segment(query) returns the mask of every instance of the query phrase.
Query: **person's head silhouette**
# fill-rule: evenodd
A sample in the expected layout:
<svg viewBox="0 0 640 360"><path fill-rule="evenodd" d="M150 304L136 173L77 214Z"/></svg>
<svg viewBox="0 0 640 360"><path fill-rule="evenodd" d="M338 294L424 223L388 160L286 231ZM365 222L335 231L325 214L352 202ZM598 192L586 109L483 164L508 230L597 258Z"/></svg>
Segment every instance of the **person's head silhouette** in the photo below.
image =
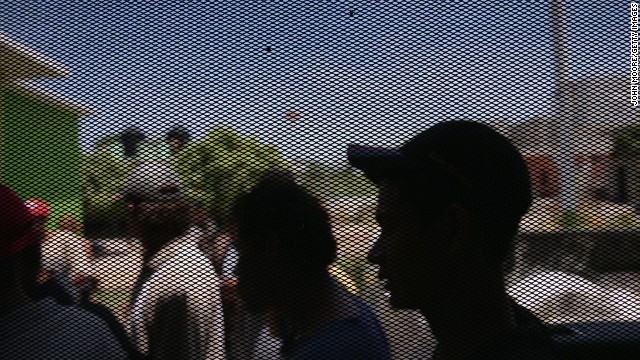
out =
<svg viewBox="0 0 640 360"><path fill-rule="evenodd" d="M231 217L234 228L235 243L239 256L236 272L238 280L238 292L250 311L265 314L271 333L282 339L282 357L288 359L389 359L389 349L383 330L375 315L369 306L350 292L330 275L329 267L337 256L337 244L333 234L328 214L321 202L302 186L296 183L294 175L284 169L273 169L264 173L256 186L248 193L240 197L234 205Z"/></svg>
<svg viewBox="0 0 640 360"><path fill-rule="evenodd" d="M467 121L451 121L438 124L419 134L397 150L351 145L348 155L350 161L378 185L380 190L377 217L382 229L382 235L370 253L370 260L381 265L382 276L387 278L393 304L399 307L415 308L431 298L437 297L437 289L444 289L455 274L471 275L481 269L485 276L490 273L499 278L501 274L501 266L510 248L511 242L518 229L519 221L531 204L531 190L526 166L519 152L505 137L483 124Z"/></svg>
<svg viewBox="0 0 640 360"><path fill-rule="evenodd" d="M521 219L531 205L532 197L527 167L517 148L505 137L486 125L469 121L450 121L437 124L416 136L398 150L354 145L349 146L348 157L351 164L360 169L379 187L379 199L376 217L381 228L381 235L369 254L369 261L380 266L380 277L386 279L392 305L399 308L418 309L427 317L442 347L471 349L491 337L515 326L513 319L513 305L505 292L502 266L509 253Z"/></svg>
<svg viewBox="0 0 640 360"><path fill-rule="evenodd" d="M232 221L237 229L235 243L240 255L237 271L239 282L239 290L251 310L261 312L274 307L287 306L290 291L322 280L328 276L327 266L332 263L336 255L337 246L332 233L327 213L318 200L304 188L296 183L291 174L281 170L266 173L252 191L238 198L232 210Z"/></svg>

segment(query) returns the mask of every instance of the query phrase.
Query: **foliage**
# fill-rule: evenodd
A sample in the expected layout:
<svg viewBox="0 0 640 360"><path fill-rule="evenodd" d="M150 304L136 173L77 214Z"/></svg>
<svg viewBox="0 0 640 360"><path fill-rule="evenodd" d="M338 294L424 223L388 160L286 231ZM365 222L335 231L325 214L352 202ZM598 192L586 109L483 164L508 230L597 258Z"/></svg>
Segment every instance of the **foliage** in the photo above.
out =
<svg viewBox="0 0 640 360"><path fill-rule="evenodd" d="M216 127L202 138L186 144L170 163L183 179L187 197L194 201L205 205L214 219L221 220L237 196L251 188L265 170L274 167L288 168L279 151L274 147L260 143L253 137L239 135L232 129L224 127ZM93 225L105 227L123 223L126 211L124 203L114 201L113 197L122 187L130 170L135 166L135 162L114 156L111 152L99 149L83 157L81 165L81 180L85 198L85 211ZM303 184L319 197L324 199L372 196L376 194L376 186L351 167L340 167L330 166L319 163L309 163L302 172L296 174ZM349 215L340 221L356 222L369 221L373 218L368 212ZM106 145L118 140L118 135L101 139L96 145Z"/></svg>
<svg viewBox="0 0 640 360"><path fill-rule="evenodd" d="M304 170L299 173L298 176L304 184L308 185L312 185L323 180L327 175L330 171L330 168L321 164L317 162L310 162L305 166Z"/></svg>
<svg viewBox="0 0 640 360"><path fill-rule="evenodd" d="M104 222L108 222L117 220L123 216L124 209L122 205L112 200L113 196L123 187L129 172L133 167L132 163L117 158L109 152L101 151L97 151L83 156L81 160L81 184L84 196L84 210L87 215L98 219Z"/></svg>
<svg viewBox="0 0 640 360"><path fill-rule="evenodd" d="M300 176L304 185L311 191L318 196L324 198L334 198L357 197L374 196L377 192L377 187L363 175L349 167L340 168L327 166L312 162Z"/></svg>
<svg viewBox="0 0 640 360"><path fill-rule="evenodd" d="M272 146L261 144L253 137L241 136L231 129L224 127L216 127L201 139L188 144L178 153L174 162L175 168L182 178L189 198L208 207L212 216L216 219L221 219L225 214L237 196L253 187L262 173L266 170L273 167L288 167L278 150Z"/></svg>
<svg viewBox="0 0 640 360"><path fill-rule="evenodd" d="M223 216L238 195L253 186L264 170L273 167L287 167L278 150L271 146L260 144L255 138L237 135L232 129L221 127L213 128L204 138L187 144L170 162L183 179L187 197L208 207L213 217L219 219ZM98 150L83 156L81 163L81 182L84 195L85 211L93 223L107 226L122 222L125 215L124 203L113 200L113 196L124 186L128 174L135 165L135 162L118 158L109 152ZM107 145L118 140L117 135L100 140L96 145Z"/></svg>
<svg viewBox="0 0 640 360"><path fill-rule="evenodd" d="M95 145L94 145L96 149L101 149L99 148L107 147L120 142L120 136L118 135L110 135L102 138L97 141L96 141Z"/></svg>
<svg viewBox="0 0 640 360"><path fill-rule="evenodd" d="M613 131L612 135L613 141L613 157L621 159L632 159L633 164L630 165L632 172L640 173L640 124L637 124L619 128ZM632 197L640 197L640 181L636 181L636 184L631 184L630 188Z"/></svg>

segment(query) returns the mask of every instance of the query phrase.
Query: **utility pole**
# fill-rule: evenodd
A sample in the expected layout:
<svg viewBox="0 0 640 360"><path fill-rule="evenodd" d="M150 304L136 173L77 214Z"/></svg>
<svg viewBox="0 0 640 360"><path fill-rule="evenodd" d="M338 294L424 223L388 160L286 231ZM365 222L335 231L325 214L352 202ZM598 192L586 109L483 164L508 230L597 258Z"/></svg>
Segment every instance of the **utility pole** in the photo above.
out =
<svg viewBox="0 0 640 360"><path fill-rule="evenodd" d="M560 198L562 205L562 227L575 227L577 219L576 167L574 155L575 117L576 94L569 77L569 61L567 45L567 26L564 0L551 0L552 10L552 22L556 83L556 94L555 98L556 112L556 118L553 125L555 132L555 148L554 161L559 166L560 176Z"/></svg>

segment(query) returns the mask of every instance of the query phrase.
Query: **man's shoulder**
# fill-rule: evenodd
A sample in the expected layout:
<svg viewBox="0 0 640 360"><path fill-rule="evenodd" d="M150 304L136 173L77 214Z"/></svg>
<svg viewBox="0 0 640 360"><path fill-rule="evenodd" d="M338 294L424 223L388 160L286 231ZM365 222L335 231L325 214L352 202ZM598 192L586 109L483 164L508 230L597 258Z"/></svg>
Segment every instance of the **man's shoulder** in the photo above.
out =
<svg viewBox="0 0 640 360"><path fill-rule="evenodd" d="M375 315L364 301L354 296L361 310L358 316L351 318L337 320L329 323L308 336L297 341L292 347L292 359L309 359L332 358L355 359L365 358L372 359L389 359L389 346L383 330Z"/></svg>
<svg viewBox="0 0 640 360"><path fill-rule="evenodd" d="M488 343L473 356L468 360L493 359L553 360L560 359L552 341L550 333L542 321L527 309L513 302L514 317L517 325L516 328L497 337Z"/></svg>
<svg viewBox="0 0 640 360"><path fill-rule="evenodd" d="M73 232L66 230L57 230L48 234L45 240L45 242L60 242L73 241L81 238L79 235Z"/></svg>
<svg viewBox="0 0 640 360"><path fill-rule="evenodd" d="M178 273L183 277L199 277L203 275L210 275L215 276L216 273L212 263L204 254L200 249L194 246L186 247L177 252L157 269L156 273L160 274L167 273Z"/></svg>
<svg viewBox="0 0 640 360"><path fill-rule="evenodd" d="M49 308L49 314L51 318L64 322L70 328L80 329L81 328L90 328L95 333L109 332L108 327L104 320L95 314L89 311L74 305L61 305L55 304Z"/></svg>
<svg viewBox="0 0 640 360"><path fill-rule="evenodd" d="M162 296L177 292L202 291L209 289L217 288L218 284L218 279L214 268L210 261L197 249L184 249L178 252L154 271L143 287L148 292L152 292Z"/></svg>
<svg viewBox="0 0 640 360"><path fill-rule="evenodd" d="M12 344L5 344L0 340L2 351L16 351L16 354L24 354L29 358L32 351L36 351L40 346L42 351L53 356L73 357L79 354L89 355L93 353L98 358L106 358L97 353L99 347L104 349L105 353L116 358L124 358L124 353L106 324L102 319L88 311L74 306L66 306L57 304L50 298L46 298L30 305L11 319L12 330L3 336L3 340L12 339ZM19 344L26 342L24 347Z"/></svg>
<svg viewBox="0 0 640 360"><path fill-rule="evenodd" d="M47 234L41 246L44 254L51 255L50 252L56 252L53 255L59 256L65 251L69 244L75 242L79 237L75 234L71 232L63 230L57 230Z"/></svg>

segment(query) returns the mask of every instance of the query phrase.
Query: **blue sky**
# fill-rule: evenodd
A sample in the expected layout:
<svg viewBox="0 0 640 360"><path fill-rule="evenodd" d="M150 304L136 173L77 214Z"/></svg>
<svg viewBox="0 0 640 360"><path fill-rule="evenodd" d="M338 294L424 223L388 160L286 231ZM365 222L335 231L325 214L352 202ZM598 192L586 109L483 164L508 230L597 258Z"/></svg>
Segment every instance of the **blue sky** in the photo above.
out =
<svg viewBox="0 0 640 360"><path fill-rule="evenodd" d="M5 1L0 4L0 31L62 62L72 71L68 78L43 81L45 86L97 109L97 115L80 120L81 147L88 149L98 137L119 132L130 125L137 125L151 135L162 136L173 124L184 124L198 137L216 124L228 125L281 147L287 155L310 159L343 159L344 145L351 142L396 146L435 121L455 118L520 120L553 112L553 65L549 4L545 1L271 1L168 2L154 1L120 2L97 1ZM628 72L628 6L626 2L604 1L567 1L571 74L573 78ZM291 108L301 112L302 118L294 124L285 120L284 113Z"/></svg>

